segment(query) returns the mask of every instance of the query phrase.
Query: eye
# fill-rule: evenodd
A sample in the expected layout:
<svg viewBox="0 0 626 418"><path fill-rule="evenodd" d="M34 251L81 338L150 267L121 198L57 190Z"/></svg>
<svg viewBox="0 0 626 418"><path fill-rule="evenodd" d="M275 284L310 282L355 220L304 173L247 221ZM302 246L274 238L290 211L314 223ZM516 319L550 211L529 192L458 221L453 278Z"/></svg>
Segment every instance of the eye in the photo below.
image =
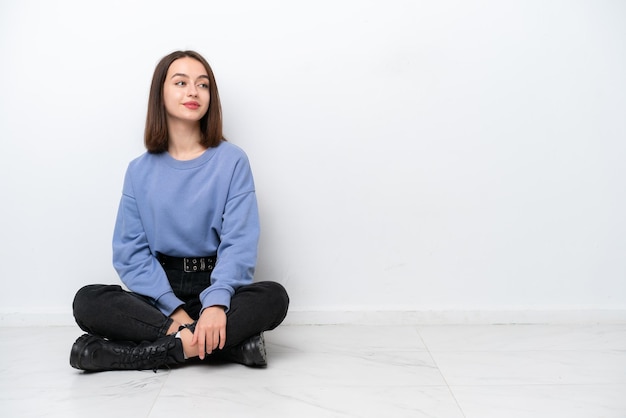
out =
<svg viewBox="0 0 626 418"><path fill-rule="evenodd" d="M175 83L175 85L180 86L185 86L186 84L186 82L184 81L179 81Z"/></svg>
<svg viewBox="0 0 626 418"><path fill-rule="evenodd" d="M200 83L198 86L201 88L208 89L209 87L210 86L206 83Z"/></svg>

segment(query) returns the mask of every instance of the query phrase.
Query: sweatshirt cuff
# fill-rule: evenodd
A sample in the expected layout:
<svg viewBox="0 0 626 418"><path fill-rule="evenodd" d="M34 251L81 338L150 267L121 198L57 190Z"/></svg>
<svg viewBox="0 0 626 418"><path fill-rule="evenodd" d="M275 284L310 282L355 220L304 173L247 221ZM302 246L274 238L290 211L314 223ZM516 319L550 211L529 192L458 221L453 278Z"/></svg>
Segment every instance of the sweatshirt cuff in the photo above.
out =
<svg viewBox="0 0 626 418"><path fill-rule="evenodd" d="M169 316L179 307L185 303L176 297L173 291L171 291L164 294L156 300L156 306L161 312L167 316Z"/></svg>
<svg viewBox="0 0 626 418"><path fill-rule="evenodd" d="M206 292L206 294L202 295L202 309L217 305L225 307L225 313L230 309L231 293L228 289L222 288L217 288L211 289L209 288Z"/></svg>

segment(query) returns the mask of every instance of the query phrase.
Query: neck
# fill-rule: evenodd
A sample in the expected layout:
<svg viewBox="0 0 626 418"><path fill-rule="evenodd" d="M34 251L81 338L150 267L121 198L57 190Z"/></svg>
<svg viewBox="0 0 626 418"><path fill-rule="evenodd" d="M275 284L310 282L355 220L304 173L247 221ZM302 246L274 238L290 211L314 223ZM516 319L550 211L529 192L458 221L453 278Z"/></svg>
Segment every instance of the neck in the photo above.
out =
<svg viewBox="0 0 626 418"><path fill-rule="evenodd" d="M189 160L197 157L207 149L200 143L201 136L199 123L190 124L173 121L168 121L168 153L174 158L180 160Z"/></svg>

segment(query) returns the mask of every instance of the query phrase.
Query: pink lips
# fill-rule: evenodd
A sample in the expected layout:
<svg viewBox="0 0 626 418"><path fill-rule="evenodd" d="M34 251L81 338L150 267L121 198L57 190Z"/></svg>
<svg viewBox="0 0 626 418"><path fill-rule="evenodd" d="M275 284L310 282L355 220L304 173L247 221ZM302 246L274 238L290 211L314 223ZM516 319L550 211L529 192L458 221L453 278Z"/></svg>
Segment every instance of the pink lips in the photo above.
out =
<svg viewBox="0 0 626 418"><path fill-rule="evenodd" d="M198 103L194 101L190 101L182 104L189 109L190 109L194 110L199 108L200 107L199 103Z"/></svg>

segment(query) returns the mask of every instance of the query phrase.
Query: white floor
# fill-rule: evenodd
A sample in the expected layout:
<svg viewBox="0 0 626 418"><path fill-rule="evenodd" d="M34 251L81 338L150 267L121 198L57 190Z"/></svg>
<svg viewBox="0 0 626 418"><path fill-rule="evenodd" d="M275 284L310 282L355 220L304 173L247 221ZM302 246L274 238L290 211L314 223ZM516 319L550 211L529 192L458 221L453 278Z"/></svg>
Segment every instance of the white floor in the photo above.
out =
<svg viewBox="0 0 626 418"><path fill-rule="evenodd" d="M137 371L84 374L70 367L68 361L70 347L81 332L75 327L23 328L0 328L0 417L91 417L186 417L385 417L464 417L468 418L561 417L626 417L626 325L577 325L407 326L373 327L345 326L284 326L267 334L269 368L260 370L232 364L220 365L198 364L168 371Z"/></svg>

